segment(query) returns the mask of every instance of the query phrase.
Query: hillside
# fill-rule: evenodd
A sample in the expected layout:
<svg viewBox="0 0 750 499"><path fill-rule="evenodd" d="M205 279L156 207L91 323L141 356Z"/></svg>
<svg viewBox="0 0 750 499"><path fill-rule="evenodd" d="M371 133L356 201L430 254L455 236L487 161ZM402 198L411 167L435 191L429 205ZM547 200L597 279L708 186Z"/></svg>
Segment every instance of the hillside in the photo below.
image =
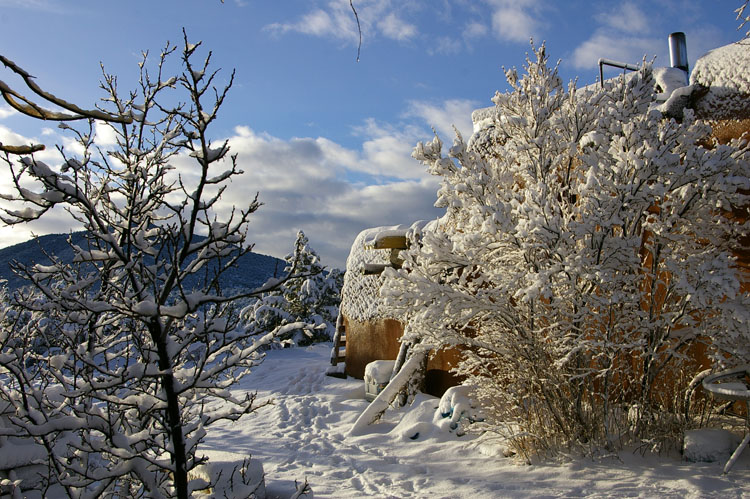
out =
<svg viewBox="0 0 750 499"><path fill-rule="evenodd" d="M64 261L70 261L73 257L73 252L68 243L68 236L72 238L73 244L79 245L84 244L84 232L77 232L70 234L55 234L40 236L34 239L8 247L0 249L0 279L6 279L8 289L15 289L27 283L13 273L10 264L15 261L25 264L40 263L45 263L49 261L44 252L56 256ZM267 279L283 272L285 262L281 259L266 255L254 253L249 253L241 258L237 267L224 274L222 280L222 289L254 288L263 284Z"/></svg>

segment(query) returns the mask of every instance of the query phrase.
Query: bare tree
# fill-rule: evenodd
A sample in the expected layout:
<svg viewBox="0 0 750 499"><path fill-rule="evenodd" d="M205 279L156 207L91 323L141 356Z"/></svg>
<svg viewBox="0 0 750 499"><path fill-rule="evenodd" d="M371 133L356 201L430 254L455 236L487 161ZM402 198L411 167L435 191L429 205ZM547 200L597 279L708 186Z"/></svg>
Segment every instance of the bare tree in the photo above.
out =
<svg viewBox="0 0 750 499"><path fill-rule="evenodd" d="M736 19L741 22L737 29L738 31L744 28L746 24L750 21L750 16L745 13L746 8L750 2L750 0L744 0L741 6L735 10L736 14L737 14ZM745 37L750 36L750 31L745 32Z"/></svg>
<svg viewBox="0 0 750 499"><path fill-rule="evenodd" d="M74 155L59 147L62 163L58 168L4 147L4 158L16 189L1 219L10 225L42 218L54 206L63 206L86 230L86 244L74 246L74 262L63 262L51 256L48 264L18 265L16 270L32 284L13 299L25 318L0 333L0 365L6 372L0 396L14 408L9 427L0 428L2 435L31 436L48 450L50 471L45 487L62 487L70 497L98 497L103 494L187 498L191 492L188 473L206 459L196 453L207 426L221 420L235 420L259 407L253 394L238 400L227 389L262 359L262 347L287 330L306 327L296 322L267 332L240 322L234 303L270 291L299 274L293 261L285 278L271 281L258 289L227 292L221 288L220 276L253 248L247 242L247 222L260 205L257 198L220 220L215 208L230 181L242 173L226 142L213 144L207 133L232 85L234 73L217 89L220 73L209 68L211 53L196 63L201 43L192 44L184 34L179 75L167 77L167 67L178 50L168 42L152 70L144 52L138 89L122 96L115 77L105 74L101 86L106 95L100 108L86 111L40 89L23 69L3 58L5 65L21 76L33 92L67 112L48 111L3 84L3 96L17 109L34 118L62 120L61 127L74 134L80 152ZM113 150L101 150L95 143L94 119L111 127L118 143ZM174 162L189 156L193 163L188 177L175 170ZM73 129L66 122L81 119L88 125Z"/></svg>

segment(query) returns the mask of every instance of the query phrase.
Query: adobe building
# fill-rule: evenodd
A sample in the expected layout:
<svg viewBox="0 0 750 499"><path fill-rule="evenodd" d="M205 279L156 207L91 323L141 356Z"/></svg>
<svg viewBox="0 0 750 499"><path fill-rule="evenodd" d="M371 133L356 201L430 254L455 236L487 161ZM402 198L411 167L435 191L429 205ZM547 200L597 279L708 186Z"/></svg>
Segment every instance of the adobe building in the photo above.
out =
<svg viewBox="0 0 750 499"><path fill-rule="evenodd" d="M411 226L384 227L368 229L360 233L353 243L346 267L339 322L331 363L350 377L363 378L366 365L375 360L397 359L404 327L396 318L389 316L379 292L383 279L380 274L385 266L400 267L398 252L417 242L420 232L431 230L432 223L418 222ZM672 49L672 67L653 68L657 94L653 107L661 111L665 117L681 120L685 108L692 108L698 118L708 121L713 126L713 135L721 144L740 137L750 138L750 39L715 49L698 59L689 79L683 37L682 42ZM450 371L461 355L455 350L435 352L427 365L426 392L438 396L459 381ZM494 107L476 110L472 115L474 130L468 146L481 154L493 140L493 130L497 114ZM746 237L736 254L744 292L750 292L750 237ZM722 215L746 220L750 212L750 206L736 207ZM698 364L707 364L708 358L696 351ZM613 63L627 69L635 67L622 63ZM600 65L614 62L602 59Z"/></svg>

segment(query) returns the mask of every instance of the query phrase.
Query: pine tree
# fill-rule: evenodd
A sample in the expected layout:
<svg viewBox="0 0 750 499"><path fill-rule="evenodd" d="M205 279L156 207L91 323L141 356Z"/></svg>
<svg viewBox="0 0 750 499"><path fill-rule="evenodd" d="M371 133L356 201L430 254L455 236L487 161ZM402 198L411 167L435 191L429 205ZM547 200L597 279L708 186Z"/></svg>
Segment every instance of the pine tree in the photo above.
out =
<svg viewBox="0 0 750 499"><path fill-rule="evenodd" d="M296 264L297 271L306 276L302 278L289 280L272 293L268 293L244 312L269 329L290 322L298 322L313 325L314 329L298 329L290 332L280 339L285 346L294 345L304 346L312 343L330 340L333 335L337 317L341 288L343 284L343 274L339 269L326 270L303 232L299 231L296 242L297 253L286 256L286 273Z"/></svg>

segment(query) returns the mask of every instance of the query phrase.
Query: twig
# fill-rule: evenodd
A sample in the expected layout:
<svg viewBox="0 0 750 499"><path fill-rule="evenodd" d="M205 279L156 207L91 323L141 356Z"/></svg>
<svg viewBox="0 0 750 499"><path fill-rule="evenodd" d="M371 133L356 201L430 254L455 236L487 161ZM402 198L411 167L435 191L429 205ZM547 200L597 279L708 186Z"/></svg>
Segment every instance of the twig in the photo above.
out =
<svg viewBox="0 0 750 499"><path fill-rule="evenodd" d="M9 59L0 54L0 62L23 79L27 87L36 94L45 100L75 114L69 115L43 109L10 88L4 82L0 81L0 91L7 102L18 111L38 119L66 121L90 118L117 123L132 123L133 119L129 116L113 115L97 110L85 110L50 93L45 91L34 82L33 76ZM25 104L16 101L14 97L23 101Z"/></svg>
<svg viewBox="0 0 750 499"><path fill-rule="evenodd" d="M45 149L45 146L41 144L21 145L22 146L5 145L0 143L0 151L5 153L12 154L20 155L31 154Z"/></svg>
<svg viewBox="0 0 750 499"><path fill-rule="evenodd" d="M360 22L358 16L358 15L353 4L353 0L350 0L350 5L353 12L354 13L358 28L359 38L359 42L357 55L356 62L360 62L360 57L362 42L362 34Z"/></svg>

